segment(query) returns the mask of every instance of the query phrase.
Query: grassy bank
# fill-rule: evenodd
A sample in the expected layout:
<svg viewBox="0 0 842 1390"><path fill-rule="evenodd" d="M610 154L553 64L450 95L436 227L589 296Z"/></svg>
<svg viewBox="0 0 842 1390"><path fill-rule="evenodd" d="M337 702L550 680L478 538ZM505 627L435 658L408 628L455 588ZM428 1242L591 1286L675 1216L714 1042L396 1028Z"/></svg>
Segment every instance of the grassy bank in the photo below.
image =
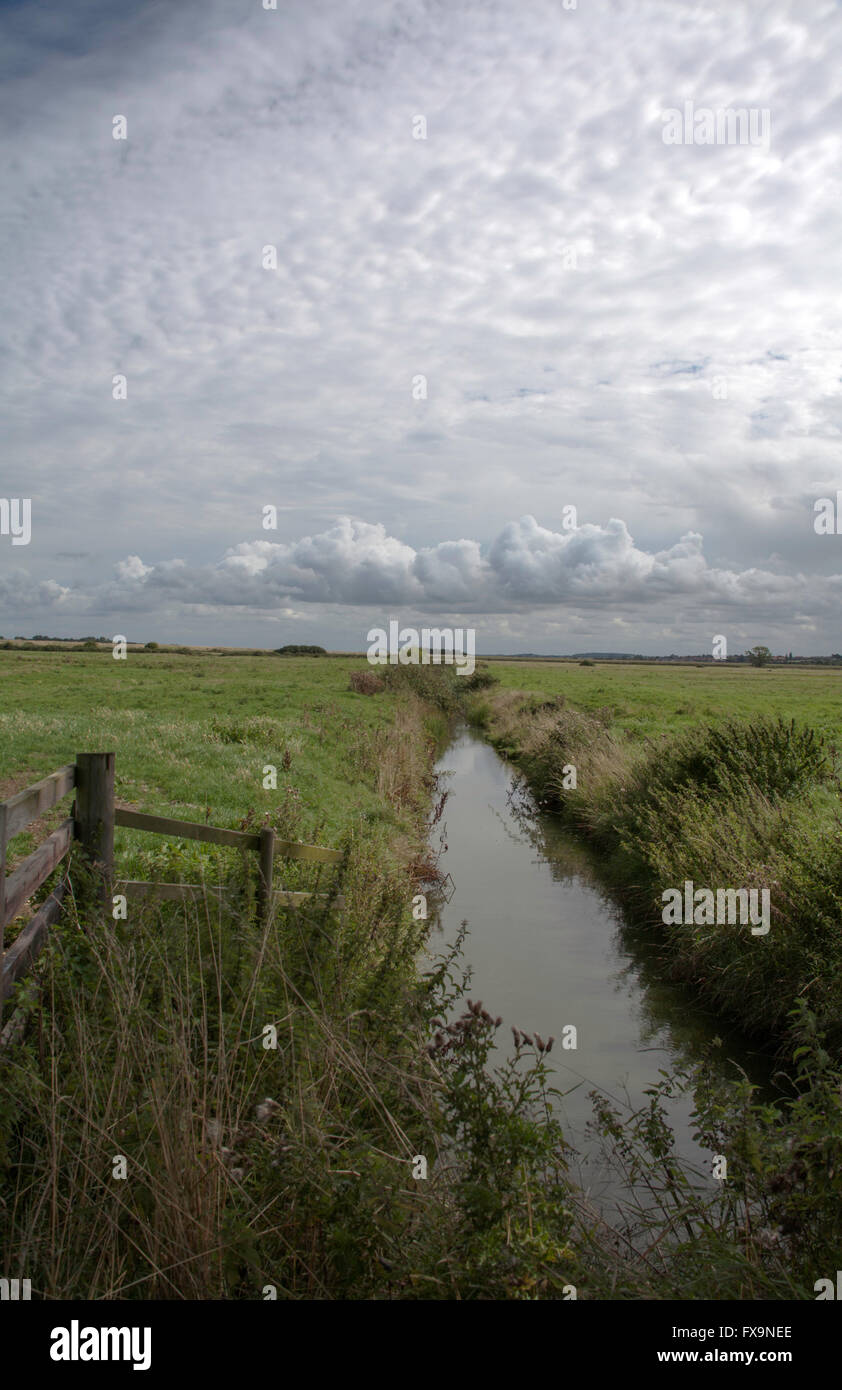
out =
<svg viewBox="0 0 842 1390"><path fill-rule="evenodd" d="M634 1191L644 1182L652 1200L617 1229L608 1229L568 1177L569 1152L552 1107L552 1058L542 1041L519 1034L511 1059L490 1065L491 1041L504 1023L465 995L459 950L429 956L428 921L412 915L413 896L437 891L426 831L440 796L431 771L450 717L485 699L512 747L528 727L550 731L563 707L494 691L446 672L412 667L351 680L359 661L222 657L215 653L137 654L118 664L109 653L0 652L0 743L4 797L85 750L116 749L118 795L123 804L234 828L272 823L283 836L342 848L341 870L278 863L277 883L327 893L328 903L257 920L253 872L233 851L120 830L116 849L119 875L227 884L227 907L210 893L190 905L135 906L117 922L90 906L85 871L71 866L72 895L54 937L14 1000L24 1035L0 1053L0 1276L31 1279L34 1297L120 1299L809 1298L839 1245L834 1173L842 1140L842 1093L818 1037L807 1041L799 1062L804 1094L787 1116L753 1104L750 1090L693 1076L663 1084L695 1087L699 1127L714 1150L729 1154L731 1181L718 1194L695 1187L675 1158L656 1087L645 1112L623 1123L600 1101L597 1125ZM31 835L12 844L12 861L32 847ZM38 841L64 807L33 828ZM329 897L341 891L348 910L331 910ZM264 786L267 765L277 770L277 786Z"/></svg>
<svg viewBox="0 0 842 1390"><path fill-rule="evenodd" d="M502 754L517 762L539 804L558 813L596 849L604 874L627 906L628 920L660 944L663 971L690 984L714 1008L778 1051L781 1100L762 1104L749 1082L725 1082L705 1061L652 1087L650 1105L629 1123L604 1097L592 1092L597 1127L629 1187L650 1189L654 1208L629 1211L622 1235L640 1255L644 1241L659 1251L656 1270L640 1258L631 1261L631 1297L810 1299L838 1249L842 1187L842 842L839 820L837 673L555 667L493 664L501 685L474 697L470 716ZM663 891L691 879L697 887L770 887L771 925L767 936L753 936L746 926L662 923ZM679 1089L692 1096L695 1129L704 1146L727 1159L727 1177L713 1202L699 1201L689 1175L675 1156L674 1139L658 1099Z"/></svg>
<svg viewBox="0 0 842 1390"><path fill-rule="evenodd" d="M502 688L478 696L472 713L499 751L518 762L539 802L557 811L598 849L604 871L621 893L633 919L652 926L663 947L664 966L750 1033L765 1040L792 1041L797 1001L808 1005L834 1050L842 1046L842 837L839 825L839 759L833 736L839 727L835 673L755 672L664 671L585 668L536 669L535 693ZM769 933L753 935L747 926L688 921L663 925L663 892L689 881L697 888L769 888ZM784 685L801 718L781 717L778 700ZM707 678L700 697L697 676ZM719 706L711 701L718 680Z"/></svg>
<svg viewBox="0 0 842 1390"><path fill-rule="evenodd" d="M302 864L277 866L277 883L345 896L344 914L324 904L256 920L253 873L234 851L120 830L116 844L117 875L226 884L225 905L210 893L191 904L130 905L126 922L92 908L84 868L70 865L71 897L49 945L12 1002L24 1034L0 1055L0 1273L31 1280L35 1298L370 1298L559 1296L578 1269L559 1133L548 1121L541 1061L499 1086L483 1069L489 1019L477 1004L465 1008L455 1046L441 1046L435 1019L459 998L461 976L455 955L418 964L430 923L411 911L416 893L436 894L426 830L437 796L431 768L459 688L426 673L387 675L375 698L349 688L356 662L222 658L213 654L134 654L123 664L102 653L1 653L3 792L5 797L86 749L116 749L118 797L124 804L234 828L270 823L285 837L341 847L346 857L339 872ZM20 858L67 809L62 806L11 845L10 862ZM277 769L277 787L263 786L269 765Z"/></svg>
<svg viewBox="0 0 842 1390"><path fill-rule="evenodd" d="M412 698L376 704L348 690L349 663L183 656L38 655L3 653L1 731L5 796L87 749L117 750L117 796L123 804L231 828L272 823L283 837L342 847L347 856L338 882L314 865L278 864L276 883L345 894L348 912L281 912L269 929L255 920L253 874L233 850L120 830L115 844L119 876L227 884L233 896L225 909L210 895L193 906L130 907L127 922L105 921L84 907L84 874L71 871L74 898L32 980L18 990L30 1023L23 1044L4 1052L1 1124L3 1273L24 1273L48 1297L259 1297L263 1285L276 1285L283 1296L369 1289L379 1253L372 1235L358 1242L357 1226L375 1187L393 1202L417 1203L407 1161L429 1137L427 1084L413 1065L425 1005L413 964L427 926L410 915L411 896L426 886L425 824L431 800L437 717ZM61 808L10 847L13 864L67 808ZM126 1157L127 1180L111 1177L117 1155ZM264 1048L265 1028L277 1029L277 1047ZM277 770L277 787L263 786L269 765Z"/></svg>

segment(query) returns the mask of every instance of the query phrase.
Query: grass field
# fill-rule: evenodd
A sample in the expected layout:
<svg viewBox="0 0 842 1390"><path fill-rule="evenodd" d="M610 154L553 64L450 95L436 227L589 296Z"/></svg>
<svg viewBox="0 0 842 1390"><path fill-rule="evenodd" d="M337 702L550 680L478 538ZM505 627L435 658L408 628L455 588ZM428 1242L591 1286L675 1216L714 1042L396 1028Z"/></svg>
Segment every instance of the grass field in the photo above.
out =
<svg viewBox="0 0 842 1390"><path fill-rule="evenodd" d="M227 886L232 894L225 910L212 897L189 903L131 904L125 923L86 903L84 874L71 865L72 894L34 971L17 988L13 1005L28 1024L25 1038L4 1052L0 1103L0 1264L5 1277L23 1270L41 1297L254 1297L270 1282L282 1296L343 1296L371 1288L385 1276L373 1245L390 1237L369 1211L372 1191L388 1203L415 1201L408 1160L421 1142L434 1154L423 1053L425 992L415 966L428 926L410 915L412 897L426 882L426 824L433 802L432 766L442 719L411 696L374 700L348 689L353 661L132 653L119 663L109 653L1 653L0 658L0 740L4 797L71 760L77 751L116 751L117 799L141 809L231 828L270 823L283 838L338 846L347 852L340 884L322 866L276 861L275 886L341 890L347 910L281 911L266 924L254 916L254 871L235 850L121 829L115 837L116 875ZM10 845L10 863L25 854L67 810L67 801ZM125 1154L132 1179L124 1188L110 1180L114 1152ZM263 1028L277 1029L276 1048L264 1050ZM266 765L277 768L277 788L263 787ZM348 1194L348 1166L364 1175Z"/></svg>
<svg viewBox="0 0 842 1390"><path fill-rule="evenodd" d="M790 1045L796 1006L810 1003L837 1050L842 1046L842 845L838 818L842 786L840 673L832 669L558 664L493 662L500 684L476 697L473 716L501 752L518 762L538 797L591 841L632 914L658 931L667 967L751 1033ZM666 926L661 921L662 894L689 881L712 892L738 886L768 891L772 924L763 940L742 928L697 920Z"/></svg>
<svg viewBox="0 0 842 1390"><path fill-rule="evenodd" d="M118 662L106 651L95 654L0 653L0 772L5 796L12 781L24 785L74 757L76 751L116 750L118 796L147 811L172 806L172 813L203 820L208 806L212 822L233 827L249 806L265 810L279 798L263 787L263 766L276 765L280 787L297 786L306 822L336 836L360 810L383 810L374 790L360 784L353 755L388 718L380 704L348 690L348 673L361 663L352 659L320 662L312 658L133 654ZM354 810L342 787L355 786Z"/></svg>
<svg viewBox="0 0 842 1390"><path fill-rule="evenodd" d="M842 864L824 752L757 722L781 709L825 732L837 732L836 673L493 663L500 685L470 690L451 674L408 666L370 696L351 691L348 678L364 661L197 652L128 654L0 650L0 795L6 797L85 751L116 751L118 800L135 808L233 828L270 823L285 838L343 847L343 915L318 906L258 921L237 851L118 830L117 875L233 885L232 901L133 905L125 922L89 904L81 869L47 950L14 996L25 1034L4 1052L0 1104L0 1276L30 1278L38 1298L260 1299L267 1284L282 1298L562 1298L572 1282L586 1298L809 1298L816 1267L836 1267L842 1092L818 1024L837 1021L842 946L835 875ZM436 789L431 770L452 714L469 714L504 752L519 759L541 794L640 884L652 891L664 874L734 874L799 860L785 887L804 896L788 925L746 956L738 939L685 940L683 961L698 985L725 980L718 1002L774 1025L805 982L797 1102L786 1110L752 1107L749 1089L705 1079L695 1086L700 1124L714 1152L728 1152L732 1181L709 1203L685 1184L653 1102L631 1130L607 1112L597 1118L606 1142L661 1198L648 1219L657 1265L620 1245L568 1179L563 1137L546 1098L552 1068L531 1043L497 1072L488 1063L496 1024L476 1004L447 1026L461 993L458 955L419 965L429 928L409 911L413 893L436 885L426 837ZM318 867L278 864L276 886L315 887ZM65 803L10 846L12 863L66 813ZM572 754L582 769L578 802L561 794L560 765ZM700 720L723 726L739 715L737 732L706 743ZM428 1156L429 1181L414 1181L415 1155ZM128 1181L114 1182L114 1156L124 1156ZM277 768L277 787L263 787L265 766ZM764 1233L778 1224L785 1236L769 1245Z"/></svg>
<svg viewBox="0 0 842 1390"><path fill-rule="evenodd" d="M842 734L842 668L818 667L684 666L636 664L598 664L584 668L577 662L537 662L496 660L490 664L503 689L525 690L551 698L563 693L575 707L588 712L605 711L614 727L631 739L642 738L671 729L689 728L701 721L719 720L730 715L746 718L767 714L799 719L826 733Z"/></svg>
<svg viewBox="0 0 842 1390"><path fill-rule="evenodd" d="M115 751L117 801L136 809L236 829L248 814L259 824L268 813L281 836L333 846L352 830L380 825L391 834L409 831L409 819L419 811L413 739L385 738L396 716L395 708L349 690L349 672L362 664L358 660L237 656L128 653L127 660L114 660L110 652L66 654L0 651L0 796L6 797L56 769L82 751ZM226 855L210 846L177 843L118 828L115 846L118 868L125 877L150 877L150 855L161 878L168 871L189 880L188 865L224 866ZM10 865L29 851L66 812L64 805L10 845ZM276 768L277 789L263 786L265 767ZM289 886L297 886L308 871L296 866Z"/></svg>

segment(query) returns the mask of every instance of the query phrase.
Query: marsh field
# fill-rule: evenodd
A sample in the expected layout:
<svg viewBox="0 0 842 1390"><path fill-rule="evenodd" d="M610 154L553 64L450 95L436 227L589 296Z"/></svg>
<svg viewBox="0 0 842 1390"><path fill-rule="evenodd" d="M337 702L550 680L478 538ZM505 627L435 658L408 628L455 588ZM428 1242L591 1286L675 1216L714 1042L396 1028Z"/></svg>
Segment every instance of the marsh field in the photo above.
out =
<svg viewBox="0 0 842 1390"><path fill-rule="evenodd" d="M282 838L342 849L341 868L276 860L275 885L325 894L306 909L279 909L267 924L255 912L254 869L234 850L117 828L117 877L228 885L224 904L209 892L189 904L131 904L127 919L113 920L89 901L83 868L70 864L71 894L51 944L3 1011L18 1033L0 1055L0 1275L31 1278L35 1296L51 1298L807 1299L836 1262L842 1228L842 838L839 825L840 672L832 668L671 666L491 660L466 680L446 668L382 668L371 694L350 688L365 659L132 650L123 662L101 652L0 650L0 794L5 799L86 751L115 751L118 805L237 830L271 824ZM627 931L663 931L662 971L766 1050L779 1079L774 1100L700 1062L685 1074L661 1079L631 1120L594 1097L594 1124L632 1194L645 1182L650 1200L608 1225L575 1183L573 1157L552 1102L558 1049L497 1023L494 1000L479 1004L463 986L464 956L433 929L447 863L436 837L446 789L433 771L457 723L468 724L520 772L532 804L579 838L626 914ZM739 927L659 926L661 890L689 879L700 885L771 885L771 930L761 940ZM664 1112L666 1088L686 1090L707 1148L727 1157L728 1181L701 1191L682 1168ZM68 812L63 804L10 844L9 870Z"/></svg>

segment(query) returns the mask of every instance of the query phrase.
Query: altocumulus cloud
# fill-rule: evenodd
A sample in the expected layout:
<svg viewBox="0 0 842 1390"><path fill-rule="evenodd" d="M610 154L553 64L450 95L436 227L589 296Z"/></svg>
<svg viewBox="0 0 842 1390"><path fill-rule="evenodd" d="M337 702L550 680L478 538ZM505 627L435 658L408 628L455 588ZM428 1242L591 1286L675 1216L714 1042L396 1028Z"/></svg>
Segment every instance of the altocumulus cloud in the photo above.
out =
<svg viewBox="0 0 842 1390"><path fill-rule="evenodd" d="M553 531L528 515L506 524L484 555L477 540L459 539L419 550L389 534L384 525L343 517L325 531L290 542L248 540L230 548L215 565L192 566L177 558L150 565L134 554L117 564L113 582L90 593L47 582L39 585L39 598L46 607L96 612L155 612L163 603L223 610L237 605L271 613L281 605L328 605L379 609L396 605L479 614L497 614L539 607L611 608L628 614L643 605L669 605L684 599L712 614L737 607L762 615L769 609L790 606L794 612L829 613L842 596L842 575L830 575L820 579L751 568L740 571L713 567L705 560L702 535L690 531L669 548L651 553L637 546L624 520L611 519L604 525L587 523L571 530Z"/></svg>

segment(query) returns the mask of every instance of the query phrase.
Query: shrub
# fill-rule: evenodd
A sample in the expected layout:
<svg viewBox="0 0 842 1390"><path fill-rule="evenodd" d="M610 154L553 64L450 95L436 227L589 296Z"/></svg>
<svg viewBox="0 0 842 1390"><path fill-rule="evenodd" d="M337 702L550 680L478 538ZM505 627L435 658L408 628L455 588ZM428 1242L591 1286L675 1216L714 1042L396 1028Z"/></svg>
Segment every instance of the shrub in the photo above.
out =
<svg viewBox="0 0 842 1390"><path fill-rule="evenodd" d="M813 728L797 728L794 719L788 722L780 718L776 720L758 719L750 721L729 720L686 733L653 750L651 757L641 766L636 798L643 802L661 801L683 788L694 787L710 792L734 790L734 782L751 785L765 796L792 796L807 784L828 780L833 774L833 750Z"/></svg>
<svg viewBox="0 0 842 1390"><path fill-rule="evenodd" d="M387 688L397 691L404 691L448 713L456 713L460 707L463 689L468 678L458 675L455 665L449 664L431 663L427 664L386 665L381 668L381 676Z"/></svg>
<svg viewBox="0 0 842 1390"><path fill-rule="evenodd" d="M466 690L471 692L491 687L499 684L499 677L491 671L487 665L483 664L479 667L468 677L462 679Z"/></svg>
<svg viewBox="0 0 842 1390"><path fill-rule="evenodd" d="M381 691L386 687L382 678L374 672L369 670L359 670L350 672L349 683L349 688L356 693L367 695L373 695Z"/></svg>

